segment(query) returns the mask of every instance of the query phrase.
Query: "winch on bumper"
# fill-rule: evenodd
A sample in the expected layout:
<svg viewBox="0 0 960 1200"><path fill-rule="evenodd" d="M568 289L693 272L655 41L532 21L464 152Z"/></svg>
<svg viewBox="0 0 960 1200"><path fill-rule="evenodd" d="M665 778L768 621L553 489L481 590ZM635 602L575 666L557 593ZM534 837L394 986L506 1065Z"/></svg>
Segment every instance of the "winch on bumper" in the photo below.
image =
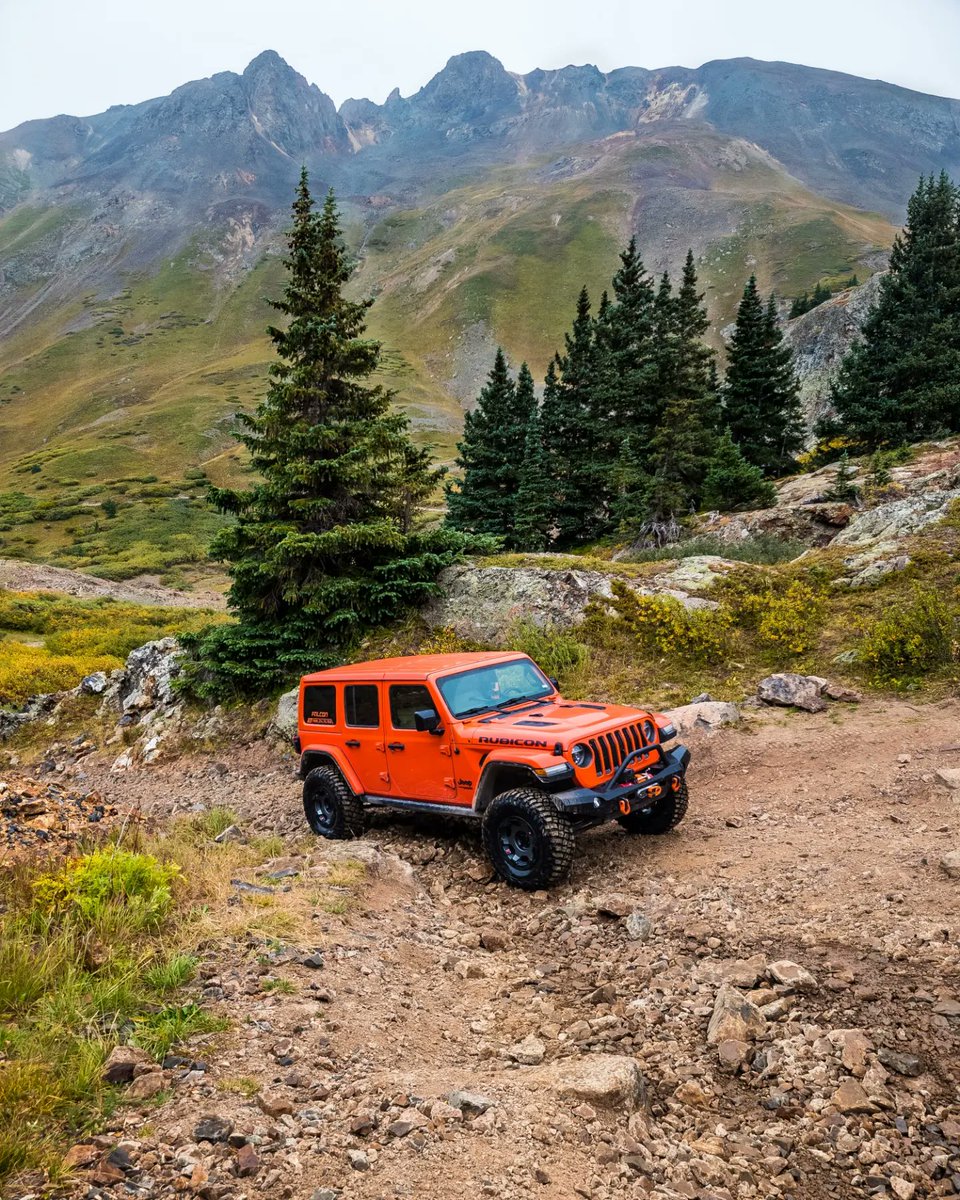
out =
<svg viewBox="0 0 960 1200"><path fill-rule="evenodd" d="M552 802L578 825L592 825L652 807L671 792L680 790L690 759L690 752L684 745L679 744L666 750L660 745L643 747L626 757L608 784L592 788L570 788L551 792ZM651 753L657 754L657 762L638 771L633 770L638 760L647 758Z"/></svg>

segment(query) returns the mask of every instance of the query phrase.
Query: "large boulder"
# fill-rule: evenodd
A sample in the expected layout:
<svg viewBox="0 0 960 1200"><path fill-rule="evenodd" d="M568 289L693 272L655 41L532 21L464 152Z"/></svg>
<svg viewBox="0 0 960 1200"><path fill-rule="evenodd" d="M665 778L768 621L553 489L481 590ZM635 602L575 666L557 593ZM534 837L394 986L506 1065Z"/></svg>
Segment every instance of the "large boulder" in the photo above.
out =
<svg viewBox="0 0 960 1200"><path fill-rule="evenodd" d="M179 672L179 660L182 655L175 638L167 637L156 641L149 642L132 651L126 660L124 677L119 692L120 706L125 714L172 707L177 703L173 683Z"/></svg>
<svg viewBox="0 0 960 1200"><path fill-rule="evenodd" d="M876 543L893 548L903 539L944 518L951 504L960 497L960 489L951 489L925 492L886 503L865 512L856 518L834 538L833 545L856 547Z"/></svg>
<svg viewBox="0 0 960 1200"><path fill-rule="evenodd" d="M815 676L803 676L788 672L771 675L760 681L757 691L760 700L770 705L799 708L812 713L824 711L827 705L821 694L827 681Z"/></svg>
<svg viewBox="0 0 960 1200"><path fill-rule="evenodd" d="M692 702L667 711L663 715L671 721L679 734L684 735L697 731L711 732L726 726L738 723L740 719L740 713L736 703L712 701Z"/></svg>
<svg viewBox="0 0 960 1200"><path fill-rule="evenodd" d="M281 696L278 701L274 716L267 731L273 736L287 742L292 741L298 730L298 720L299 688L294 688Z"/></svg>
<svg viewBox="0 0 960 1200"><path fill-rule="evenodd" d="M636 1107L645 1100L645 1084L641 1070L636 1060L627 1056L611 1054L591 1054L580 1057L555 1060L527 1075L525 1081L530 1081L558 1094L605 1107Z"/></svg>
<svg viewBox="0 0 960 1200"><path fill-rule="evenodd" d="M613 596L612 579L617 577L599 571L551 566L500 567L465 564L450 567L439 576L441 591L422 611L429 628L449 628L462 637L488 644L499 644L510 625L521 619L543 628L569 628L582 622L591 599L609 599ZM687 592L708 586L722 571L737 565L710 555L681 560L677 567L653 578L638 580L624 578L624 582L640 595L663 595L673 597L689 608L717 607L714 601L691 595ZM550 556L544 555L544 564L551 562Z"/></svg>

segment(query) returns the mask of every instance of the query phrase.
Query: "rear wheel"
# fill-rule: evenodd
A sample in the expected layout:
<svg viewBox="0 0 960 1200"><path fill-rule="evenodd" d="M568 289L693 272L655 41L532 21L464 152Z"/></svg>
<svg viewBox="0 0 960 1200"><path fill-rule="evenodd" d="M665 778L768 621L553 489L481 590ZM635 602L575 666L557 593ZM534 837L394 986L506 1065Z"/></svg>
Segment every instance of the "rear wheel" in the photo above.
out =
<svg viewBox="0 0 960 1200"><path fill-rule="evenodd" d="M658 835L666 833L680 823L686 813L688 805L688 791L685 778L677 791L670 791L646 810L638 810L617 818L620 825L630 834Z"/></svg>
<svg viewBox="0 0 960 1200"><path fill-rule="evenodd" d="M362 803L352 792L339 772L334 768L325 766L312 769L304 780L303 798L305 814L312 831L319 836L331 839L346 839L362 835L364 826L364 816Z"/></svg>
<svg viewBox="0 0 960 1200"><path fill-rule="evenodd" d="M575 848L574 831L568 819L557 811L545 794L534 788L519 788L502 793L494 799L484 815L482 830L485 849L495 870L509 885L528 890L552 887L569 872Z"/></svg>

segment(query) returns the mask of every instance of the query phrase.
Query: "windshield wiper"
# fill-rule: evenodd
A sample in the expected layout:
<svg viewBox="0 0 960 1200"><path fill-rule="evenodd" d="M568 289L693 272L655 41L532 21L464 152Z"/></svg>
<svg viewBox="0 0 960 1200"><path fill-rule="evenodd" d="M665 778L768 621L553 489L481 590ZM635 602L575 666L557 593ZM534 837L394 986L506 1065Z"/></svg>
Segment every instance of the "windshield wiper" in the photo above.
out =
<svg viewBox="0 0 960 1200"><path fill-rule="evenodd" d="M467 709L455 714L456 719L478 714L484 712L494 711L498 706L491 703L477 706Z"/></svg>
<svg viewBox="0 0 960 1200"><path fill-rule="evenodd" d="M524 702L530 702L535 700L539 703L546 703L549 698L537 695L531 695L527 696L521 696L513 697L498 703L495 707L501 710L509 705Z"/></svg>

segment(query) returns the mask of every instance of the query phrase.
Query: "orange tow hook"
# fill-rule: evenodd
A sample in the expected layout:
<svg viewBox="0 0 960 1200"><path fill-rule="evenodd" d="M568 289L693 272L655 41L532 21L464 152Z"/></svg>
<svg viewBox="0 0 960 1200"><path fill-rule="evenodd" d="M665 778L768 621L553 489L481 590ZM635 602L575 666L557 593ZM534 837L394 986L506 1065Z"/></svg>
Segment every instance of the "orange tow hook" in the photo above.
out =
<svg viewBox="0 0 960 1200"><path fill-rule="evenodd" d="M629 800L625 799L621 799L619 802L619 808L622 815L629 815L631 811L631 804Z"/></svg>
<svg viewBox="0 0 960 1200"><path fill-rule="evenodd" d="M681 784L681 780L680 776L675 776L671 780L671 787L674 792L679 791Z"/></svg>

